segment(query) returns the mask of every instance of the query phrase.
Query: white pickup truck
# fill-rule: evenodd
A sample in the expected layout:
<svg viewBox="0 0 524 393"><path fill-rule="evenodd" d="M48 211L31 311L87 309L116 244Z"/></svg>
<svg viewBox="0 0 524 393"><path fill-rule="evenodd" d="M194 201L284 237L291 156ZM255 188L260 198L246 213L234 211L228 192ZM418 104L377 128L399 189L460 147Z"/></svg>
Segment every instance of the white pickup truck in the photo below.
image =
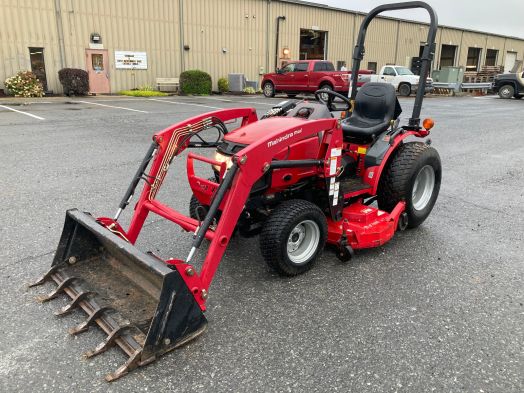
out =
<svg viewBox="0 0 524 393"><path fill-rule="evenodd" d="M409 68L397 65L387 65L381 68L379 75L369 75L369 82L383 82L392 84L401 96L408 96L412 93L416 93L419 86L419 76L414 74ZM431 78L427 78L426 83L425 92L431 92L433 89L433 81Z"/></svg>

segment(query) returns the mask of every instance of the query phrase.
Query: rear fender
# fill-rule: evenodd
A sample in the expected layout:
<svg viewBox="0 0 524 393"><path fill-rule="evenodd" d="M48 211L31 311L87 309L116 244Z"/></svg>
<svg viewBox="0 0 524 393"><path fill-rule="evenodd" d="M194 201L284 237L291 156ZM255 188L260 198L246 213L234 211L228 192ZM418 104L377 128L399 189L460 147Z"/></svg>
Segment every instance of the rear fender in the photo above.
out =
<svg viewBox="0 0 524 393"><path fill-rule="evenodd" d="M407 131L395 137L392 144L389 139L385 140L390 137L386 134L381 142L387 143L389 147L385 152L381 161L380 164L372 166L366 168L363 181L367 183L372 186L372 195L376 195L377 191L380 177L384 169L388 163L391 157L393 157L394 153L403 142L407 138L411 136L417 136L422 137L422 135L415 131Z"/></svg>

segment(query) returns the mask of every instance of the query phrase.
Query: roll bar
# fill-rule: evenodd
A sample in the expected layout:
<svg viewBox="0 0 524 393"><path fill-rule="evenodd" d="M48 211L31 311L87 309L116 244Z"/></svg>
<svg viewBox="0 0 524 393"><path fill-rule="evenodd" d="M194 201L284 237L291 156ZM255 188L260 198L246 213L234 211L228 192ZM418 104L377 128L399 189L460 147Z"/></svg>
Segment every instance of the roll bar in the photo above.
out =
<svg viewBox="0 0 524 393"><path fill-rule="evenodd" d="M427 39L421 59L421 76L412 114L408 126L416 129L420 129L420 113L426 85L426 80L430 62L433 58L435 50L435 41L438 25L438 21L436 13L430 5L421 1L412 1L409 2L386 4L377 7L370 11L361 24L356 45L353 54L351 93L350 97L354 108L354 103L357 92L358 72L360 68L360 63L364 56L365 50L364 44L368 26L373 19L379 14L385 11L389 11L418 8L422 8L428 11L430 18L430 26Z"/></svg>

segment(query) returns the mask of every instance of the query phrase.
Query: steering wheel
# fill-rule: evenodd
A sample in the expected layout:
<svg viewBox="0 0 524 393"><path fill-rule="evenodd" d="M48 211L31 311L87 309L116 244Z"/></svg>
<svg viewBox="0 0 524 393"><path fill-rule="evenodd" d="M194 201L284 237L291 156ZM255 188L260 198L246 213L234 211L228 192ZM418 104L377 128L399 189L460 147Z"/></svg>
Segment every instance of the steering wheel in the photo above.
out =
<svg viewBox="0 0 524 393"><path fill-rule="evenodd" d="M332 90L326 89L320 89L314 92L316 100L323 104L327 106L330 111L348 111L351 107L351 102L348 97L345 96ZM334 105L333 100L336 98L341 99L345 105L341 107Z"/></svg>

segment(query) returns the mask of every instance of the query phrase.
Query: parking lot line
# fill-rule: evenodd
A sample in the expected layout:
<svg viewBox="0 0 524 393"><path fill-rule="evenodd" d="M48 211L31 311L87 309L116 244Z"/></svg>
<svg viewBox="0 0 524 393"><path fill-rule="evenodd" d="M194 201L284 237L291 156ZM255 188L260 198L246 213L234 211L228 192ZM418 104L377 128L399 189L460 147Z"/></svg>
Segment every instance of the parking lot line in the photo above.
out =
<svg viewBox="0 0 524 393"><path fill-rule="evenodd" d="M257 105L274 106L274 104L265 103L261 102L246 101L242 101L242 103L253 104Z"/></svg>
<svg viewBox="0 0 524 393"><path fill-rule="evenodd" d="M262 102L248 101L239 101L226 99L211 97L207 97L203 96L205 97L200 97L202 98L210 100L222 101L226 102L237 103L245 104L243 103L250 104L261 105L268 106L272 106L275 104L266 103Z"/></svg>
<svg viewBox="0 0 524 393"><path fill-rule="evenodd" d="M200 97L203 98L211 100L227 102L236 102L234 101L229 99L223 98L208 97L202 96L204 97Z"/></svg>
<svg viewBox="0 0 524 393"><path fill-rule="evenodd" d="M119 109L131 111L143 113L149 113L149 112L141 110L134 109L123 107L110 105L98 103L87 101L82 101L78 100L80 101L73 101L75 102L101 106L106 107Z"/></svg>
<svg viewBox="0 0 524 393"><path fill-rule="evenodd" d="M45 120L44 118L33 114L15 109L4 105L0 105L0 107L4 108L11 111L22 114L27 116L32 117L39 120Z"/></svg>
<svg viewBox="0 0 524 393"><path fill-rule="evenodd" d="M149 98L150 101L155 101L160 102L173 104L188 105L203 107L213 109L225 109L221 107L209 106L200 104L190 103L182 103L184 102L165 100Z"/></svg>

